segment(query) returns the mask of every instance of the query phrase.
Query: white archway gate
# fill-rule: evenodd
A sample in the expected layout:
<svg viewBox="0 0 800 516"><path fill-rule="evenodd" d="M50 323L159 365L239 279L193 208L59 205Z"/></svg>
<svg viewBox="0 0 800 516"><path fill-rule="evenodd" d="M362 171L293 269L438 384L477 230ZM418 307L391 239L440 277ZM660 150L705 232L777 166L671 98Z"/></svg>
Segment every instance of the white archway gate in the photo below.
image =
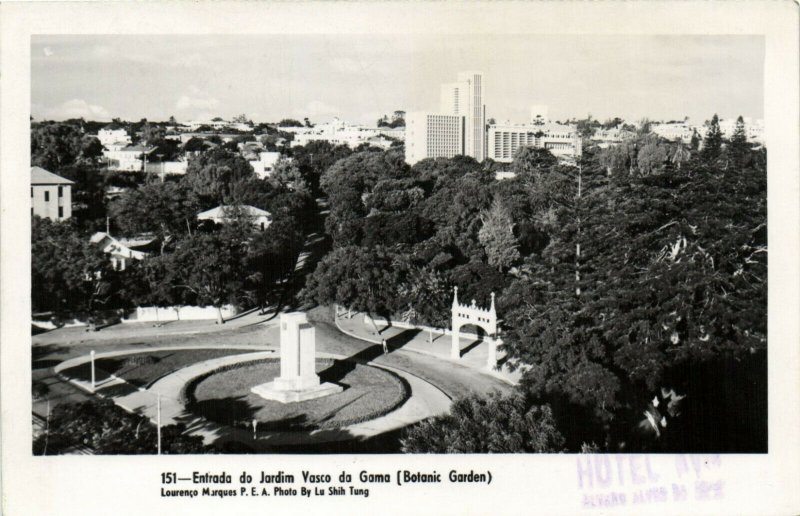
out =
<svg viewBox="0 0 800 516"><path fill-rule="evenodd" d="M477 302L473 299L470 305L460 304L458 300L458 288L454 286L454 297L452 307L452 332L451 359L457 360L461 358L460 349L460 328L464 325L471 324L482 328L487 334L486 340L488 347L487 369L495 369L497 362L497 345L503 342L497 336L497 317L495 307L495 294L491 292L491 304L489 310L475 306Z"/></svg>

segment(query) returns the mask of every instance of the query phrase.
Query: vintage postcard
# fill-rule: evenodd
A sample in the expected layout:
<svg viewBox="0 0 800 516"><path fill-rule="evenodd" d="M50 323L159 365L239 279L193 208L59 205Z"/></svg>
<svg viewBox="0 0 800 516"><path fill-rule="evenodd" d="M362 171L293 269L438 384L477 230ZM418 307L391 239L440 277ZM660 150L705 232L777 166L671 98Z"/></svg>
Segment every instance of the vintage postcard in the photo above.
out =
<svg viewBox="0 0 800 516"><path fill-rule="evenodd" d="M798 494L798 240L798 5L755 1L731 4L682 2L216 3L14 3L2 5L2 397L3 509L9 514L260 514L268 513L397 514L791 514L800 510Z"/></svg>

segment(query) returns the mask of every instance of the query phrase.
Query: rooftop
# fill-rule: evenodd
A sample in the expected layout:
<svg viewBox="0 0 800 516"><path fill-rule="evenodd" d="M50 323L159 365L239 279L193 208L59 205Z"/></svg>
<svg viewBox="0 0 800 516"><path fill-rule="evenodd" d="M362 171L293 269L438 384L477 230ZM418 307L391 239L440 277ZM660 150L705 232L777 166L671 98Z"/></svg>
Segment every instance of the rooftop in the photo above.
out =
<svg viewBox="0 0 800 516"><path fill-rule="evenodd" d="M202 212L197 215L197 218L202 220L205 219L224 218L233 211L237 209L242 210L252 217L266 216L268 217L272 215L269 212L249 205L240 205L236 206L219 206L206 211Z"/></svg>
<svg viewBox="0 0 800 516"><path fill-rule="evenodd" d="M158 239L155 235L147 234L139 235L131 237L114 237L104 232L95 232L90 238L90 242L95 244L101 242L107 238L112 240L128 248L136 248L146 246L154 242Z"/></svg>
<svg viewBox="0 0 800 516"><path fill-rule="evenodd" d="M38 166L33 166L31 169L31 185L59 184L70 185L75 184L74 182L50 172Z"/></svg>

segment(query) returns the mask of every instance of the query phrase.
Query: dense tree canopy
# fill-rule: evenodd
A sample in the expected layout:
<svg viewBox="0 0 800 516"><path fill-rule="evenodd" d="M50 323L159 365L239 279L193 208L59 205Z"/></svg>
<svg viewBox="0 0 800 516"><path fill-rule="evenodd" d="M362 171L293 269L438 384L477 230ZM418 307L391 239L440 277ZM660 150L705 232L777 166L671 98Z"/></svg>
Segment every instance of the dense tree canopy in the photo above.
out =
<svg viewBox="0 0 800 516"><path fill-rule="evenodd" d="M188 233L196 224L196 216L201 207L193 192L182 182L166 182L164 183L151 183L127 191L117 199L110 203L109 213L115 224L124 234L132 236L144 233L152 233L158 235L164 243L171 237Z"/></svg>
<svg viewBox="0 0 800 516"><path fill-rule="evenodd" d="M59 404L54 410L49 419L48 432L41 435L34 441L33 450L34 455L52 455L64 453L74 446L87 446L98 454L155 454L157 450L157 429L147 418L127 412L109 400L92 400L87 402ZM184 435L185 425L169 425L162 427L161 438L161 453L172 454L204 453L208 451L201 436Z"/></svg>
<svg viewBox="0 0 800 516"><path fill-rule="evenodd" d="M550 407L533 405L522 393L504 396L495 393L487 397L474 395L457 400L453 403L449 414L428 419L407 429L401 441L404 453L551 453L563 451L564 440L557 428Z"/></svg>
<svg viewBox="0 0 800 516"><path fill-rule="evenodd" d="M363 312L389 317L403 307L398 295L410 268L410 264L405 256L383 247L366 248L357 246L336 248L319 263L315 272L309 279L305 291L305 300L319 304L330 304L335 303Z"/></svg>
<svg viewBox="0 0 800 516"><path fill-rule="evenodd" d="M668 168L660 175L615 173L609 178L601 168L584 170L584 196L555 210L549 243L540 260L529 261L530 273L514 283L504 295L511 310L505 314L506 342L510 355L531 366L524 375L525 386L535 394L565 396L573 403L593 408L600 418L614 419L617 414L640 410L672 369L721 357L748 355L766 347L766 176L764 168L718 170L695 160L679 168Z"/></svg>
<svg viewBox="0 0 800 516"><path fill-rule="evenodd" d="M249 163L239 154L220 148L216 148L200 154L190 160L183 182L192 190L203 208L207 209L224 203L229 197L233 186L238 182L252 177L254 173Z"/></svg>
<svg viewBox="0 0 800 516"><path fill-rule="evenodd" d="M68 221L62 222L54 222L37 216L32 219L31 249L32 307L34 312L53 310L57 311L69 308L75 310L92 312L95 308L107 306L113 294L112 281L113 276L108 258Z"/></svg>
<svg viewBox="0 0 800 516"><path fill-rule="evenodd" d="M91 164L102 155L102 147L96 138L85 135L78 126L65 123L42 123L33 126L31 132L31 164L36 165L58 174L63 167L74 164Z"/></svg>

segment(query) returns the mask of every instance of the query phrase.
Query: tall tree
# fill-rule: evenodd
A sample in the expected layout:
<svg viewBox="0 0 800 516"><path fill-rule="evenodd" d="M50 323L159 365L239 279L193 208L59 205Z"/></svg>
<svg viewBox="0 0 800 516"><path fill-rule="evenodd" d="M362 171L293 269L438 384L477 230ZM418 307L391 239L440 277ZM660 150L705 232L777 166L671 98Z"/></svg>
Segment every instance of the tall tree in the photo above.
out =
<svg viewBox="0 0 800 516"><path fill-rule="evenodd" d="M54 222L37 216L32 218L31 248L32 310L37 311L61 311L88 312L90 316L96 309L106 306L114 294L111 284L113 273L107 256L85 236L79 233L70 221Z"/></svg>
<svg viewBox="0 0 800 516"><path fill-rule="evenodd" d="M400 301L400 290L410 269L410 264L406 255L384 247L363 248L356 246L336 248L321 260L313 274L307 282L304 294L306 301L318 304L326 304L337 303L346 307L373 315L377 314L388 318L403 308Z"/></svg>
<svg viewBox="0 0 800 516"><path fill-rule="evenodd" d="M109 213L115 224L125 235L136 235L142 233L154 233L159 236L162 242L162 253L167 242L171 238L191 232L196 223L196 215L201 210L192 190L181 182L166 182L164 183L150 183L137 188L128 190L110 204Z"/></svg>
<svg viewBox="0 0 800 516"><path fill-rule="evenodd" d="M231 192L232 186L236 182L247 179L254 175L254 171L248 162L239 154L220 148L214 148L191 159L188 166L186 174L181 181L194 192L203 208L209 208L222 204Z"/></svg>
<svg viewBox="0 0 800 516"><path fill-rule="evenodd" d="M489 265L495 267L500 271L506 270L510 267L520 258L519 245L513 232L513 224L511 215L507 207L496 199L489 210L482 213L481 218L482 226L478 234L478 238L485 249Z"/></svg>
<svg viewBox="0 0 800 516"><path fill-rule="evenodd" d="M328 197L330 212L326 221L326 231L333 237L335 246L349 245L357 242L352 232L354 224L368 214L365 200L377 183L383 179L397 179L410 176L410 172L401 153L394 149L386 151L370 150L359 152L337 161L325 172L320 181L321 187Z"/></svg>
<svg viewBox="0 0 800 516"><path fill-rule="evenodd" d="M312 195L310 186L304 177L296 163L292 160L281 158L277 162L269 179L290 190L295 191L304 195Z"/></svg>
<svg viewBox="0 0 800 516"><path fill-rule="evenodd" d="M31 164L39 166L58 174L62 168L73 164L92 165L102 153L102 147L95 137L84 136L80 128L74 125L63 123L41 123L32 125L31 138Z"/></svg>
<svg viewBox="0 0 800 516"><path fill-rule="evenodd" d="M745 161L749 154L750 149L747 140L745 125L742 116L738 116L734 132L730 140L729 153L735 165L740 167L745 165Z"/></svg>
<svg viewBox="0 0 800 516"><path fill-rule="evenodd" d="M656 174L662 172L667 161L668 157L667 147L659 143L653 139L651 139L641 147L637 155L637 162L639 173L645 175Z"/></svg>
<svg viewBox="0 0 800 516"><path fill-rule="evenodd" d="M217 310L217 324L224 323L221 309L223 305L230 304L239 307L255 297L254 292L245 290L249 275L253 273L248 269L249 235L242 233L238 227L225 226L221 230L208 233L199 232L176 243L176 249L164 257L168 262L166 281L182 293L185 304L196 304L202 306L214 306Z"/></svg>
<svg viewBox="0 0 800 516"><path fill-rule="evenodd" d="M712 161L718 158L721 153L723 138L721 130L719 126L719 118L715 113L711 120L704 140L703 141L703 147L701 151L701 157L707 161Z"/></svg>
<svg viewBox="0 0 800 516"><path fill-rule="evenodd" d="M145 123L142 127L141 141L142 145L151 146L155 145L163 139L166 133L164 127L155 124Z"/></svg>

